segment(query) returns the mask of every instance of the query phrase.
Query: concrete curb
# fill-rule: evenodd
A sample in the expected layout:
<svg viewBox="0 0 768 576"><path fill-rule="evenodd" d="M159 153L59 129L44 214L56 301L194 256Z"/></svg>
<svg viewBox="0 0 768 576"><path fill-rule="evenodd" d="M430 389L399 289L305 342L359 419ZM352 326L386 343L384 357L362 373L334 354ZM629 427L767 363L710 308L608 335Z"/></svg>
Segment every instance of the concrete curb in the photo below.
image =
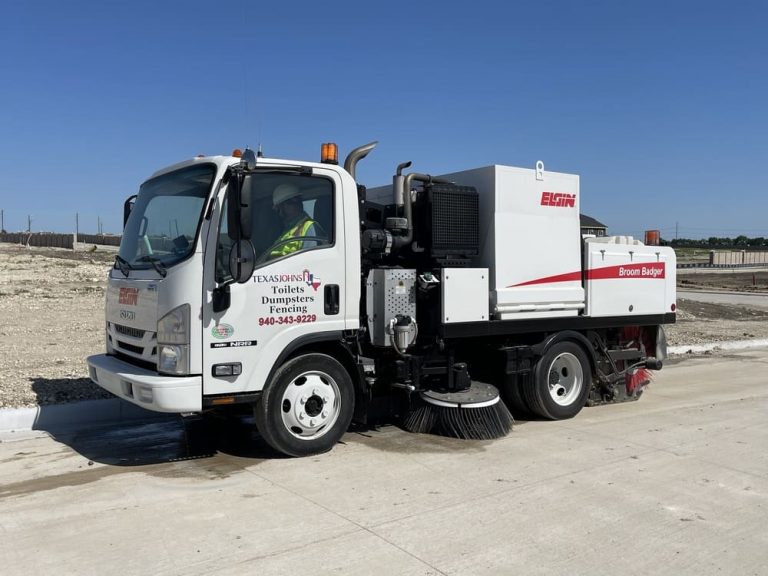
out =
<svg viewBox="0 0 768 576"><path fill-rule="evenodd" d="M755 292L733 291L726 290L704 289L697 289L686 288L682 289L678 289L677 292L689 293L706 294L729 295L752 296L768 298L768 292ZM685 299L685 294L680 298Z"/></svg>
<svg viewBox="0 0 768 576"><path fill-rule="evenodd" d="M168 414L156 413L117 398L102 400L89 400L67 404L47 405L25 408L0 409L0 433L39 430L53 433L69 431L76 429L129 421L154 420L168 418Z"/></svg>
<svg viewBox="0 0 768 576"><path fill-rule="evenodd" d="M680 355L690 353L701 353L711 351L716 349L723 350L743 350L753 348L757 348L768 347L768 339L756 339L752 340L714 342L691 345L670 346L667 352L671 355Z"/></svg>

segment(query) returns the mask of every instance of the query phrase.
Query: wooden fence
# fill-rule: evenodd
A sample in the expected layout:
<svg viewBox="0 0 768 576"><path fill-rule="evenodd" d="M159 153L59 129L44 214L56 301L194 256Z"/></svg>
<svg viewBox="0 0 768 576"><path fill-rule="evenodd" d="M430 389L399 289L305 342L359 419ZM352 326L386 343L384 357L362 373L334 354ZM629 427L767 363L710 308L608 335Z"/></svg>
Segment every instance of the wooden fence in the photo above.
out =
<svg viewBox="0 0 768 576"><path fill-rule="evenodd" d="M73 249L74 245L74 234L40 233L0 233L0 242L4 242L39 247L52 247ZM114 246L119 246L120 242L121 236L105 235L79 234L77 240L79 243Z"/></svg>
<svg viewBox="0 0 768 576"><path fill-rule="evenodd" d="M0 242L4 242L41 247L53 247L73 249L73 234L39 233L2 233L0 236Z"/></svg>
<svg viewBox="0 0 768 576"><path fill-rule="evenodd" d="M93 244L115 246L119 246L121 238L121 236L109 235L100 235L78 234L78 242L89 244Z"/></svg>

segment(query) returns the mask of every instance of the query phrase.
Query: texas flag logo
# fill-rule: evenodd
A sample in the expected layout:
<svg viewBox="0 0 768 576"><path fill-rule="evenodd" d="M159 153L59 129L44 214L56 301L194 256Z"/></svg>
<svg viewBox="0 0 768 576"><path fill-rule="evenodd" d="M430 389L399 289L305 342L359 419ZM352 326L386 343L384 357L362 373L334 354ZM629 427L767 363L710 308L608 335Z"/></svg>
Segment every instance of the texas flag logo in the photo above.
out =
<svg viewBox="0 0 768 576"><path fill-rule="evenodd" d="M315 292L321 284L321 280L317 277L312 274L309 270L305 269L303 272L303 278L307 285L312 287Z"/></svg>

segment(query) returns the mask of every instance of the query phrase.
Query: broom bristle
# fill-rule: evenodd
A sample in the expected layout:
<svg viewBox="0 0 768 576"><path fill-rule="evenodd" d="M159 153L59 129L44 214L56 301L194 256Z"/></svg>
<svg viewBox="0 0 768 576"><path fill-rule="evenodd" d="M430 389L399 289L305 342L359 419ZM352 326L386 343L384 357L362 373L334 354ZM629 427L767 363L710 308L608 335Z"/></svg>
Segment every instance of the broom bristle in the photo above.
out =
<svg viewBox="0 0 768 576"><path fill-rule="evenodd" d="M643 388L651 382L652 378L652 374L647 368L640 368L626 375L626 390L628 395L630 396L634 395L637 390L642 391Z"/></svg>
<svg viewBox="0 0 768 576"><path fill-rule="evenodd" d="M503 437L509 433L513 424L513 418L503 401L499 401L489 406L476 407L458 406L454 407L438 406L425 402L410 413L403 423L406 430L417 433L431 433L463 439L488 440Z"/></svg>

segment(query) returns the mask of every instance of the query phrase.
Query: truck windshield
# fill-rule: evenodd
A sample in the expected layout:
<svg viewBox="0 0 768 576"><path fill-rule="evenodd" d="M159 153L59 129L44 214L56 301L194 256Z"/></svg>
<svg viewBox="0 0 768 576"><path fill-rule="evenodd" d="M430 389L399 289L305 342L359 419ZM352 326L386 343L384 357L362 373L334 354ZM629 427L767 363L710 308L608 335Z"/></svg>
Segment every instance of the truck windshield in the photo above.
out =
<svg viewBox="0 0 768 576"><path fill-rule="evenodd" d="M160 271L177 263L187 257L193 251L202 215L203 206L209 194L216 170L213 164L189 167L151 179L142 185L125 227L118 256L133 269L154 268Z"/></svg>

